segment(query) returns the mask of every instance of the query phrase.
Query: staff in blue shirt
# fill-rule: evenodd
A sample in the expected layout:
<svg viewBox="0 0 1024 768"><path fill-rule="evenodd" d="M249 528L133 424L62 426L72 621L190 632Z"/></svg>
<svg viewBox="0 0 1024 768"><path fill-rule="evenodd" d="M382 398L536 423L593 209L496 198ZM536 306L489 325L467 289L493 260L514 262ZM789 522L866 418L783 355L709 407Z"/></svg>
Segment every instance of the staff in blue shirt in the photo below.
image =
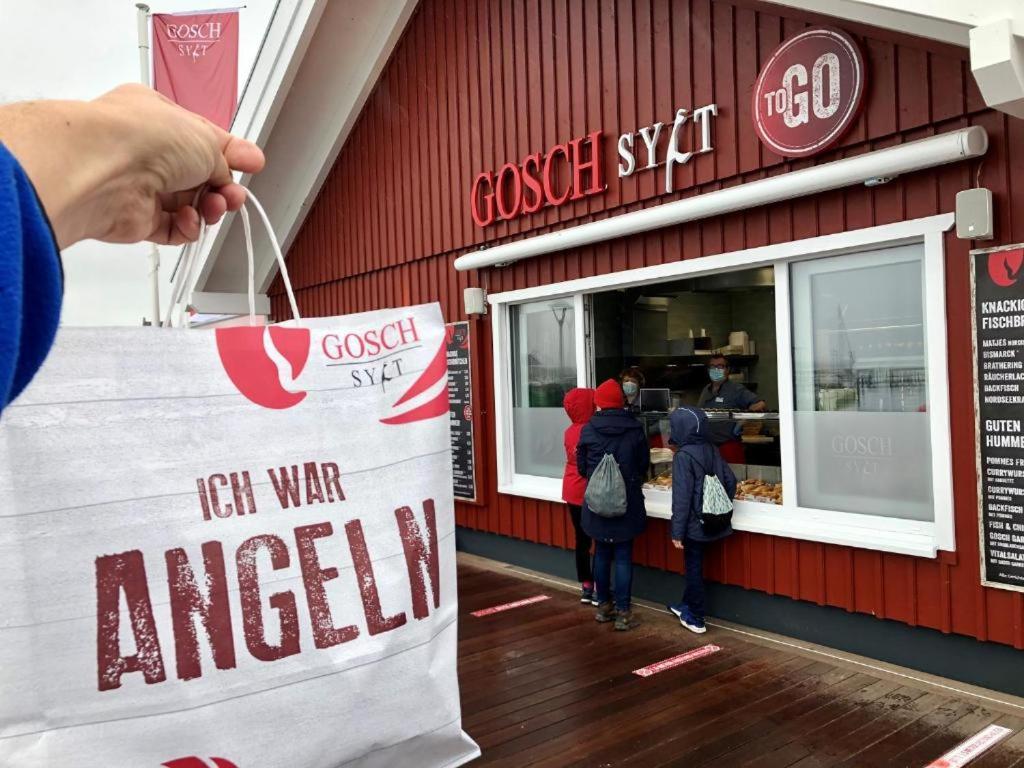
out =
<svg viewBox="0 0 1024 768"><path fill-rule="evenodd" d="M700 408L707 410L720 410L762 412L766 410L766 402L761 398L741 384L728 379L728 361L724 355L715 355L708 360L708 373L710 381L701 394L698 404ZM724 458L733 463L743 463L742 445L736 434L734 422L723 420L710 422L711 441L718 446Z"/></svg>

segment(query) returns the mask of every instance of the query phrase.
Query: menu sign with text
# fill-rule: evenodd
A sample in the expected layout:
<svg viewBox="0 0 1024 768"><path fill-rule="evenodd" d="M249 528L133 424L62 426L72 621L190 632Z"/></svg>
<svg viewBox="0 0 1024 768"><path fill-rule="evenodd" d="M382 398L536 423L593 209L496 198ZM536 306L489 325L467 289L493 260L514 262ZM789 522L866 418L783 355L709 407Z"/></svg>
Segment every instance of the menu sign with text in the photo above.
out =
<svg viewBox="0 0 1024 768"><path fill-rule="evenodd" d="M456 498L471 501L476 501L476 483L474 467L474 451L472 381L470 358L470 329L467 321L446 324L449 406L454 494Z"/></svg>
<svg viewBox="0 0 1024 768"><path fill-rule="evenodd" d="M979 487L982 584L988 586L1024 591L1024 273L1024 245L972 251L972 295L975 362L975 394L977 414L977 464Z"/></svg>

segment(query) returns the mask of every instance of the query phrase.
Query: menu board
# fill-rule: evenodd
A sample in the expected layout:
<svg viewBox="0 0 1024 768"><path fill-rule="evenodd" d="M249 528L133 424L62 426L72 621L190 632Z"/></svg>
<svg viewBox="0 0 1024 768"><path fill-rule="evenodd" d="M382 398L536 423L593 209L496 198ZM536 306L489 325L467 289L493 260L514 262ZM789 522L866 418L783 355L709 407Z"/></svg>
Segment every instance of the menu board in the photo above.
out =
<svg viewBox="0 0 1024 768"><path fill-rule="evenodd" d="M472 382L470 359L470 331L468 321L447 324L447 347L448 385L454 496L458 499L476 501L476 481L474 467L474 448Z"/></svg>
<svg viewBox="0 0 1024 768"><path fill-rule="evenodd" d="M982 584L1024 592L1024 270L1024 245L1005 247L972 251L972 296L975 363L975 393L977 420L977 463L979 486Z"/></svg>

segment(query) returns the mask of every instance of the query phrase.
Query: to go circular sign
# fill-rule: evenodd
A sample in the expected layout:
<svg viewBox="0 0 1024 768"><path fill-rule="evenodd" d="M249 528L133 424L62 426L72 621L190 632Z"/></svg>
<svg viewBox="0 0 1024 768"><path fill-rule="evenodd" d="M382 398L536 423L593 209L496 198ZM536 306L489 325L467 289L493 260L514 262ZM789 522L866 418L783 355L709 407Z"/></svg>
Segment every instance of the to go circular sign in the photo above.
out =
<svg viewBox="0 0 1024 768"><path fill-rule="evenodd" d="M806 157L822 151L837 141L855 119L861 106L865 85L865 66L863 57L855 41L843 32L826 28L816 28L807 30L784 42L773 52L757 79L753 94L753 111L757 133L766 146L776 153L788 157Z"/></svg>

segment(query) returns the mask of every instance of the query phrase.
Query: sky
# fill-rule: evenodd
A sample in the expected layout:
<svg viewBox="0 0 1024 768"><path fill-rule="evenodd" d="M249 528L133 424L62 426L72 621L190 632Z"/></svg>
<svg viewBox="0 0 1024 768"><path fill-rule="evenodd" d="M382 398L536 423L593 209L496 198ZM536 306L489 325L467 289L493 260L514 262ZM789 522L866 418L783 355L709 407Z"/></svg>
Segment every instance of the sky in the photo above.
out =
<svg viewBox="0 0 1024 768"><path fill-rule="evenodd" d="M46 3L22 0L0 0L0 15L5 31L5 45L0 47L0 103L40 98L91 99L124 82L140 81L135 0L52 0ZM138 326L150 315L149 244L111 245L87 240L62 252L66 280L62 322L67 325ZM240 13L239 98L277 0L246 0ZM214 0L149 0L152 13L203 10L222 7ZM161 248L161 313L165 312L170 287L169 278L180 248Z"/></svg>

